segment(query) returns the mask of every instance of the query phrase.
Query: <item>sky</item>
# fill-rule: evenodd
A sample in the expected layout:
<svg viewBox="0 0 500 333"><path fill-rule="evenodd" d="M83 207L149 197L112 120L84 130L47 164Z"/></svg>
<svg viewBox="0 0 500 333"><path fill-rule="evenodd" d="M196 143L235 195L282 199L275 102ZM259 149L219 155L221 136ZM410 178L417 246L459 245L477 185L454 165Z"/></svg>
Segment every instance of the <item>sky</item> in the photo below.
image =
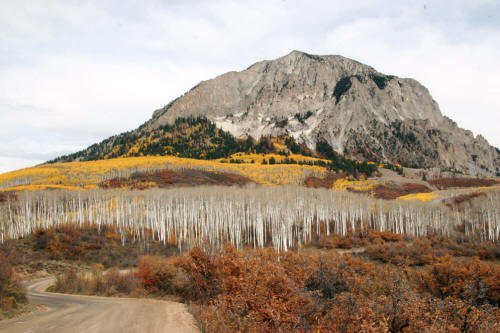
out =
<svg viewBox="0 0 500 333"><path fill-rule="evenodd" d="M146 1L74 1L28 0L22 1L0 0L0 173L42 163L55 157L77 151L112 135L136 128L150 118L152 113L200 82L232 70L243 70L258 61L277 58L296 50L318 55L337 54L365 63L386 74L414 78L427 87L443 113L476 135L481 134L494 146L500 147L500 1L463 1L459 0L423 1L391 0L353 1L256 1Z"/></svg>

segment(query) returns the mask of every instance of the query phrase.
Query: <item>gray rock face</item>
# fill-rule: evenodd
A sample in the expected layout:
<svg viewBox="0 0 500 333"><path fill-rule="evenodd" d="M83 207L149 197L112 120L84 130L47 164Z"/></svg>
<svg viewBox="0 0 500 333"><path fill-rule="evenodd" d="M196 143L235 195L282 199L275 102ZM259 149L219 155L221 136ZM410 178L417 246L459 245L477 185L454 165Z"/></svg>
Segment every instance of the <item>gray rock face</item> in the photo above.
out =
<svg viewBox="0 0 500 333"><path fill-rule="evenodd" d="M256 139L263 136L289 135L313 148L318 139L325 139L337 152L364 159L399 162L410 166L448 168L474 174L492 175L500 171L500 151L492 146L481 136L474 137L471 132L457 127L456 123L441 114L438 106L426 88L413 79L404 79L379 73L371 67L340 56L316 56L293 50L290 54L275 60L259 62L240 72L230 72L199 84L188 92L165 107L154 112L152 119L143 126L141 130L153 129L167 123L173 123L177 117L203 116L212 121L219 127L238 137L252 136Z"/></svg>

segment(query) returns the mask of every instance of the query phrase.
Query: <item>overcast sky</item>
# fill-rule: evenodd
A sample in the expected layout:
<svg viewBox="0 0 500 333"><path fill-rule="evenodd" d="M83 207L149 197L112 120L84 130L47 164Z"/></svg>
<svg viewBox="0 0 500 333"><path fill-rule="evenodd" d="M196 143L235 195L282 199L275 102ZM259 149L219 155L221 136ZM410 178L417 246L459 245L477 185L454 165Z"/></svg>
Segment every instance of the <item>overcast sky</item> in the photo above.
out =
<svg viewBox="0 0 500 333"><path fill-rule="evenodd" d="M414 1L232 1L22 1L0 0L0 172L38 164L60 155L74 152L114 134L135 128L150 118L153 111L167 104L199 82L232 70L243 70L256 61L280 57L295 49L314 54L339 54L367 64L386 74L415 78L428 88L444 114L456 121L460 126L482 135L493 145L500 146L500 1Z"/></svg>

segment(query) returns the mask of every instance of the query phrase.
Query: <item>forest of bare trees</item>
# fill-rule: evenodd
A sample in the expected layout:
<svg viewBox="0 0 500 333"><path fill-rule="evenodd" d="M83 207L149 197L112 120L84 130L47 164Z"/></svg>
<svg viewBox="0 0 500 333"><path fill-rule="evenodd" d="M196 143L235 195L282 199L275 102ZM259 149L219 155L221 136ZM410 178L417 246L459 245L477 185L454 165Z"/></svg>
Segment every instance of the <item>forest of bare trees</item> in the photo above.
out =
<svg viewBox="0 0 500 333"><path fill-rule="evenodd" d="M177 244L181 250L197 246L207 249L218 249L228 242L237 247L249 246L260 247L271 245L278 251L299 247L317 237L334 233L343 234L365 228L415 236L422 236L430 233L451 236L458 232L477 239L495 241L500 238L500 193L493 191L460 205L445 205L441 200L428 202L397 200L387 201L374 199L364 195L320 189L313 189L293 186L285 187L252 186L242 187L204 187L138 191L99 190L85 191L35 191L18 193L17 198L11 197L0 205L0 224L1 240L24 237L37 229L71 223L76 225L113 226L119 230L123 241L128 237L139 240L149 237L171 244Z"/></svg>

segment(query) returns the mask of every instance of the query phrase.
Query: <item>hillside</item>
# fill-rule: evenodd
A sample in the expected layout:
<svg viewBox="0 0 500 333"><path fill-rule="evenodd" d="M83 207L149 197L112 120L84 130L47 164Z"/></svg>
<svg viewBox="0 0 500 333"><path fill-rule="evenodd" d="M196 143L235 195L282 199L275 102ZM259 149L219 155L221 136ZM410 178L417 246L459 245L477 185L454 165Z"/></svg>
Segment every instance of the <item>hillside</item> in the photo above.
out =
<svg viewBox="0 0 500 333"><path fill-rule="evenodd" d="M348 155L361 160L384 161L402 164L406 166L455 170L474 175L494 175L500 173L500 150L489 145L485 139L459 127L450 119L443 116L426 88L413 79L405 79L380 73L371 67L340 56L316 56L297 51L275 60L259 62L240 72L230 72L199 84L163 108L155 111L151 119L134 131L117 135L76 154L60 158L54 161L89 160L135 154L152 155L185 153L186 143L196 146L204 145L211 148L190 157L212 159L238 151L246 151L246 144L264 137L288 136L297 144L314 151L318 142L326 142L340 155ZM198 119L201 117L210 123L202 125L211 132L204 131L202 135L183 133L187 141L175 143L174 129L179 128L179 119ZM233 136L234 140L220 133L219 128ZM156 140L155 145L143 144Z"/></svg>
<svg viewBox="0 0 500 333"><path fill-rule="evenodd" d="M223 160L210 161L168 156L128 157L93 161L46 164L7 173L0 175L0 191L7 191L29 189L60 188L72 189L87 188L97 188L102 184L107 181L119 178L128 178L138 173L153 173L159 171L172 171L179 172L185 170L201 171L221 174L238 175L249 179L254 182L265 185L280 185L301 184L304 179L309 176L315 176L322 177L328 170L324 167L306 164L280 164L286 157L281 155L270 154L266 155L248 155L244 157L236 156L233 158L252 158L258 161L272 158L278 162L274 164L250 163L228 163ZM306 161L322 161L311 157L301 157ZM298 155L290 155L298 159Z"/></svg>

